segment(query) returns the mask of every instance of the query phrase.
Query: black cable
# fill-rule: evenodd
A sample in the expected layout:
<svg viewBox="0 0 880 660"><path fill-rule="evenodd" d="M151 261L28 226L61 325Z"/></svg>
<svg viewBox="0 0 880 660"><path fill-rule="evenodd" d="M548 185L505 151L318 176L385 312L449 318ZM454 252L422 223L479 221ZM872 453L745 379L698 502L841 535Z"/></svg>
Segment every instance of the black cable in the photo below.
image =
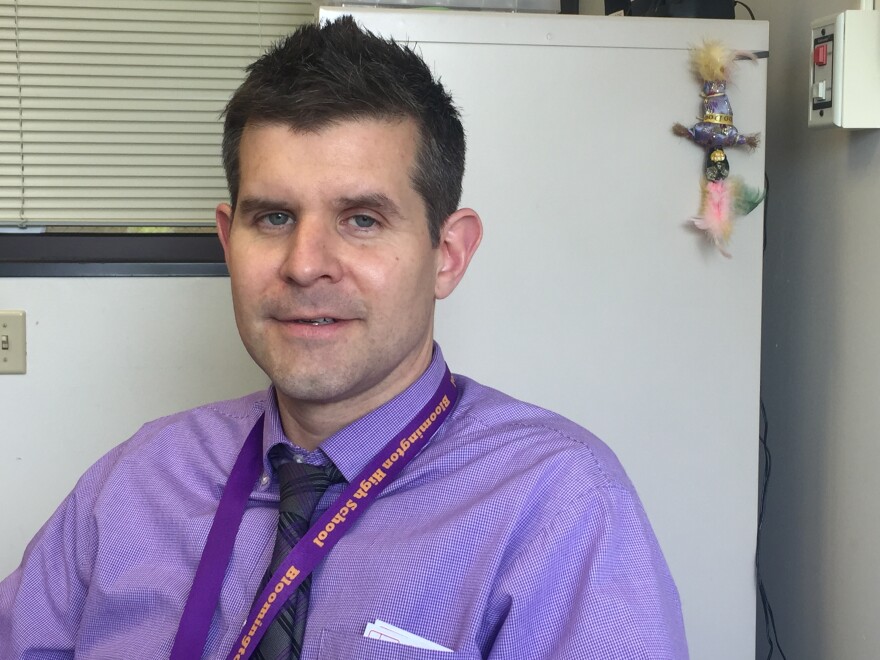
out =
<svg viewBox="0 0 880 660"><path fill-rule="evenodd" d="M765 184L763 216L763 246L762 253L766 253L767 242L768 208L769 204L770 184L769 178L765 171Z"/></svg>
<svg viewBox="0 0 880 660"><path fill-rule="evenodd" d="M768 660L774 655L774 641L783 660L787 660L778 638L778 632L773 611L763 581L760 564L761 535L764 519L766 498L771 470L771 456L767 442L769 427L764 400L760 400L761 429L759 433L759 439L764 459L764 468L759 509L759 516L757 529L755 565L756 569L756 578L761 599L765 625L765 631L769 647Z"/></svg>
<svg viewBox="0 0 880 660"><path fill-rule="evenodd" d="M734 5L734 6L739 5L743 6L747 11L749 13L751 21L752 20L756 20L756 17L754 13L750 7L743 2L739 0L735 0Z"/></svg>
<svg viewBox="0 0 880 660"><path fill-rule="evenodd" d="M749 6L739 0L735 0L734 5L734 6L739 5L743 6L748 12L751 18L751 20L756 20L755 14Z"/></svg>

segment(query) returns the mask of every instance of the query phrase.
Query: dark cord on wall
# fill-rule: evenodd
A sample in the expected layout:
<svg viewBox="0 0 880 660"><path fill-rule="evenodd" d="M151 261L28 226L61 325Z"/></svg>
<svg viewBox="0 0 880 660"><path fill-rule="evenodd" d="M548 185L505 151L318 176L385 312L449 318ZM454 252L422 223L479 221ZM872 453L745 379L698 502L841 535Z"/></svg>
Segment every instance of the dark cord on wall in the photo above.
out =
<svg viewBox="0 0 880 660"><path fill-rule="evenodd" d="M771 456L767 442L769 425L763 399L760 403L761 426L759 438L764 460L764 467L759 508L759 516L758 520L755 563L757 584L761 600L765 625L765 630L769 647L768 660L774 655L774 642L783 660L787 660L779 641L775 619L763 581L760 563L761 535L764 519L766 498L771 470Z"/></svg>
<svg viewBox="0 0 880 660"><path fill-rule="evenodd" d="M744 3L738 0L735 0L734 5L734 6L739 5L743 6L748 12L751 18L751 20L756 20L755 14L754 13L750 7Z"/></svg>
<svg viewBox="0 0 880 660"><path fill-rule="evenodd" d="M767 240L768 212L770 189L770 182L768 176L765 171L765 187L763 205L764 203L763 214L763 244L762 253L766 254Z"/></svg>

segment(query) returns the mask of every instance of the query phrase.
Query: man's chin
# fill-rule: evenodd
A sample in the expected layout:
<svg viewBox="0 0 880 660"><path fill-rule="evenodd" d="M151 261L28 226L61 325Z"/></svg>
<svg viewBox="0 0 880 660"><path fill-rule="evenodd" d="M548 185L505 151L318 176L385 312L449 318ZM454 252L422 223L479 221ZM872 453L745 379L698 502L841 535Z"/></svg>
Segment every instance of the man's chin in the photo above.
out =
<svg viewBox="0 0 880 660"><path fill-rule="evenodd" d="M346 399L345 387L335 383L329 382L325 379L307 379L307 378L292 380L288 378L272 379L273 384L281 397L291 401L313 404L333 403Z"/></svg>
<svg viewBox="0 0 880 660"><path fill-rule="evenodd" d="M307 366L299 364L295 367L276 366L270 369L264 368L280 396L293 401L313 404L336 403L352 396L354 389L351 375L341 367L326 363Z"/></svg>

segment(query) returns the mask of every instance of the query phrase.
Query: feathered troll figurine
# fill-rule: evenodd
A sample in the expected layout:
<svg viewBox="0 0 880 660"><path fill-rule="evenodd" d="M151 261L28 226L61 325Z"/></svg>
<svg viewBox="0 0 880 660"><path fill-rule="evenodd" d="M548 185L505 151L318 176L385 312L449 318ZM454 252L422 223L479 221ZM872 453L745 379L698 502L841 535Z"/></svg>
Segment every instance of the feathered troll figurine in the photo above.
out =
<svg viewBox="0 0 880 660"><path fill-rule="evenodd" d="M706 149L706 159L702 184L702 199L699 217L691 218L694 225L705 232L724 256L731 257L726 249L732 230L734 217L748 215L764 198L764 191L748 187L738 178L728 180L729 164L724 147L744 147L752 151L759 143L759 134L741 134L733 123L733 115L726 89L735 59L742 56L755 61L754 54L731 51L716 41L708 41L691 51L691 68L702 82L702 120L689 129L678 122L673 127L673 132L680 137L685 137Z"/></svg>

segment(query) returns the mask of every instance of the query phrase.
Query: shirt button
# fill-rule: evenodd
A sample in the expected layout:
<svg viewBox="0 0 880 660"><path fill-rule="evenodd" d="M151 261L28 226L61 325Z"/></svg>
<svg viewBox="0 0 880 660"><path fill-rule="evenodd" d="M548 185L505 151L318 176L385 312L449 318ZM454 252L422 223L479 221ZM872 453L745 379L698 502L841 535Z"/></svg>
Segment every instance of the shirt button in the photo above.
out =
<svg viewBox="0 0 880 660"><path fill-rule="evenodd" d="M295 457L295 462L301 464L303 463L303 461L302 457L298 456Z"/></svg>
<svg viewBox="0 0 880 660"><path fill-rule="evenodd" d="M270 483L270 475L267 473L265 473L261 476L260 481L261 485L265 487L266 486Z"/></svg>

